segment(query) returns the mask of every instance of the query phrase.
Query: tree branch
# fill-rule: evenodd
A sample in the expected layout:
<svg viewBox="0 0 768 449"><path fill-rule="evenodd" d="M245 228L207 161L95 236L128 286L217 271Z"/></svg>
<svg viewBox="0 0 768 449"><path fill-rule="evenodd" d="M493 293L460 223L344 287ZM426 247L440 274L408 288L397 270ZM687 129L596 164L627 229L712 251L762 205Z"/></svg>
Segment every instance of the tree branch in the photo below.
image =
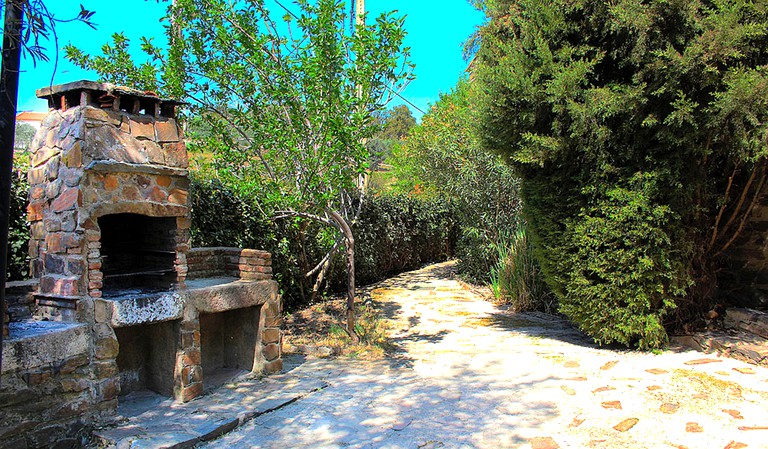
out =
<svg viewBox="0 0 768 449"><path fill-rule="evenodd" d="M757 203L766 180L766 166L765 162L762 166L762 172L760 180L752 198L750 204L741 219L738 229L723 247L715 253L713 257L718 257L732 245L741 234L746 223L750 216L753 209Z"/></svg>
<svg viewBox="0 0 768 449"><path fill-rule="evenodd" d="M328 251L321 261L311 270L305 274L305 277L310 277L316 274L323 266L327 261L331 259L336 252L340 246L342 239L337 239L334 244L332 248Z"/></svg>
<svg viewBox="0 0 768 449"><path fill-rule="evenodd" d="M734 170L729 178L727 187L724 196L723 204L721 206L716 219L712 235L709 244L709 248L712 248L717 240L719 224L721 220L727 205L734 178L738 169L738 166L734 168Z"/></svg>
<svg viewBox="0 0 768 449"><path fill-rule="evenodd" d="M723 233L727 232L738 216L740 210L749 192L749 190L757 174L758 168L759 167L755 167L752 171L748 180L740 196L738 204L735 207L728 221L723 228Z"/></svg>

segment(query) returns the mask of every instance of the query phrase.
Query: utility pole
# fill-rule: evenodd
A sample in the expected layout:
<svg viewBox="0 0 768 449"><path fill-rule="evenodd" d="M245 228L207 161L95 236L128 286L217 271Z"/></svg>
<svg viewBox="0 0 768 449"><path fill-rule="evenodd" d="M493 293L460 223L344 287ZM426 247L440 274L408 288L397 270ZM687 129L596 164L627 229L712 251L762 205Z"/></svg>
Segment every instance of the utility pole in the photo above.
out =
<svg viewBox="0 0 768 449"><path fill-rule="evenodd" d="M355 323L356 319L354 306L355 292L354 239L351 229L348 225L346 219L342 217L337 217L338 221L341 225L341 229L345 237L346 257L348 274L347 297L347 332L350 337L355 343L360 340L355 331ZM357 28L364 25L364 19L365 9L364 0L353 0L355 3L355 17L356 29L352 32L357 34ZM358 179L358 189L364 190L366 182L365 175L361 175ZM356 87L356 94L358 99L362 98L362 86L358 84Z"/></svg>
<svg viewBox="0 0 768 449"><path fill-rule="evenodd" d="M23 0L6 0L2 48L2 58L0 66L0 323L3 329L0 333L0 372L2 368L2 350L5 327L5 287L7 272L7 265L10 201L10 193L12 184L13 153L15 134L15 124L20 67L21 45L21 25L23 17Z"/></svg>
<svg viewBox="0 0 768 449"><path fill-rule="evenodd" d="M365 9L365 0L355 0L356 2L356 25L364 25L365 23L364 19Z"/></svg>

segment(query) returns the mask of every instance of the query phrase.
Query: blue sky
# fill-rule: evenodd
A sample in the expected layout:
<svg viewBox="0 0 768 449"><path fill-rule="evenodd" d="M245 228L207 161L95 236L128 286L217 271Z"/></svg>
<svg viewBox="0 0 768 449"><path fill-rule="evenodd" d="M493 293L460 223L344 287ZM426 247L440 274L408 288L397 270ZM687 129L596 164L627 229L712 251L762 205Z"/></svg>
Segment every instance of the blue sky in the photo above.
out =
<svg viewBox="0 0 768 449"><path fill-rule="evenodd" d="M415 73L417 78L400 94L424 111L438 99L439 93L449 91L464 72L466 65L462 58L462 43L482 21L483 16L470 5L467 0L366 0L366 8L370 17L387 10L396 10L405 16L406 45L411 47L411 57L416 66ZM60 18L71 18L77 15L81 3L86 9L97 12L92 19L97 26L95 31L80 23L61 23L57 28L59 48L70 43L91 54L100 54L100 48L113 32L124 32L138 50L140 36L155 37L158 42L163 41L163 28L159 20L163 15L166 4L150 0L124 0L119 2L98 0L56 0L46 2L53 13ZM23 61L17 110L46 110L46 102L35 97L35 90L50 84L53 75L53 85L84 79L95 79L96 75L77 68L64 59L63 52L59 53L58 66L54 74L54 44L48 42L50 62L39 62L35 67L28 58ZM299 10L290 0L280 2L290 9ZM266 3L277 10L279 5L270 0ZM394 106L403 102L397 99L389 105ZM420 117L420 113L412 108L413 115Z"/></svg>

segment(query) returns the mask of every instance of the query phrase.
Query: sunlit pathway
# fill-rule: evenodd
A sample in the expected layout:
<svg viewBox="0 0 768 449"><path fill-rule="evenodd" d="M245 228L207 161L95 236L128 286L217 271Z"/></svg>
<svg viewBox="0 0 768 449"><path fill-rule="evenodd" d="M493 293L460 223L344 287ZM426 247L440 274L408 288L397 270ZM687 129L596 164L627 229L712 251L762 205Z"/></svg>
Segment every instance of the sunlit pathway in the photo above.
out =
<svg viewBox="0 0 768 449"><path fill-rule="evenodd" d="M668 351L659 355L597 348L566 323L543 315L510 315L467 290L449 276L452 265L447 262L393 278L372 292L374 301L393 318L395 337L402 351L385 361L370 362L347 359L290 360L286 370L326 381L328 386L298 401L261 416L206 446L215 448L248 447L281 448L499 448L503 447L538 448L768 448L768 370L732 360L690 351Z"/></svg>

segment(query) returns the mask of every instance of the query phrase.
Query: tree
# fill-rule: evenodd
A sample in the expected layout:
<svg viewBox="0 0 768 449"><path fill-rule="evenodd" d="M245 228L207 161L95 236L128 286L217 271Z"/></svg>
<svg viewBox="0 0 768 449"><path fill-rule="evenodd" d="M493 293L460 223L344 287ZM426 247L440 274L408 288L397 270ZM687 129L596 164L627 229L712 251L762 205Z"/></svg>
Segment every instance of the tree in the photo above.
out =
<svg viewBox="0 0 768 449"><path fill-rule="evenodd" d="M48 53L43 41L53 41L54 52L58 52L58 37L56 33L56 24L77 21L95 29L95 25L91 20L95 12L86 9L80 4L80 10L75 17L63 19L51 13L44 0L7 0L0 3L0 12L17 7L21 8L18 22L21 32L16 37L4 32L13 43L18 45L22 51L29 55L33 62L40 60L49 61Z"/></svg>
<svg viewBox="0 0 768 449"><path fill-rule="evenodd" d="M484 147L504 155L521 175L524 209L546 278L559 299L561 310L599 343L617 342L646 348L662 346L668 341L666 331L708 310L716 290L716 274L721 258L744 229L766 179L768 115L768 8L764 2L628 0L615 2L516 0L498 0L484 4L490 21L480 32L481 42L475 66L480 133Z"/></svg>
<svg viewBox="0 0 768 449"><path fill-rule="evenodd" d="M2 283L0 287L0 350L0 370L2 366L2 347L3 337L7 336L5 295L5 281L7 273L11 189L12 185L12 178L15 116L16 112L21 51L20 46L21 36L22 4L18 2L7 2L5 8L2 47L2 55L0 63L0 152L0 186L1 190L0 195L0 279Z"/></svg>
<svg viewBox="0 0 768 449"><path fill-rule="evenodd" d="M36 132L34 127L26 123L18 123L18 121L15 125L15 130L14 151L27 151Z"/></svg>
<svg viewBox="0 0 768 449"><path fill-rule="evenodd" d="M416 125L416 121L407 105L398 105L388 110L382 115L383 129L378 135L380 138L396 140L403 140L409 133L412 128Z"/></svg>
<svg viewBox="0 0 768 449"><path fill-rule="evenodd" d="M402 21L389 14L378 16L374 24L349 27L342 3L334 0L298 1L299 14L288 13L279 24L262 1L196 0L178 0L170 10L179 37L170 52L181 57L179 65L184 70L173 73L186 89L186 97L213 132L205 144L216 153L219 177L245 191L259 195L264 212L280 219L312 220L333 230L337 234L329 252L309 274L321 275L327 270L334 253L344 247L348 269L347 330L354 335L354 239L350 224L359 212L364 198L358 182L367 170L369 152L362 142L377 131L373 116L403 84L411 67L407 60L407 49L402 49L403 36ZM79 59L83 65L94 60L87 56ZM102 72L100 76L110 79L112 74Z"/></svg>
<svg viewBox="0 0 768 449"><path fill-rule="evenodd" d="M110 81L118 85L130 86L137 89L155 92L167 90L158 77L158 73L162 73L158 65L159 59L151 59L140 64L134 63L134 57L130 52L130 40L121 32L112 34L112 44L107 43L101 46L102 55L90 57L71 44L64 47L66 58L79 67L99 73L109 74ZM150 39L142 38L141 46L148 54L156 50Z"/></svg>
<svg viewBox="0 0 768 449"><path fill-rule="evenodd" d="M393 148L397 146L401 140L405 138L413 127L416 126L416 121L407 105L399 105L375 115L377 123L381 129L370 139L366 141L366 147L370 151L372 158L371 169L376 170L380 163L392 154Z"/></svg>

